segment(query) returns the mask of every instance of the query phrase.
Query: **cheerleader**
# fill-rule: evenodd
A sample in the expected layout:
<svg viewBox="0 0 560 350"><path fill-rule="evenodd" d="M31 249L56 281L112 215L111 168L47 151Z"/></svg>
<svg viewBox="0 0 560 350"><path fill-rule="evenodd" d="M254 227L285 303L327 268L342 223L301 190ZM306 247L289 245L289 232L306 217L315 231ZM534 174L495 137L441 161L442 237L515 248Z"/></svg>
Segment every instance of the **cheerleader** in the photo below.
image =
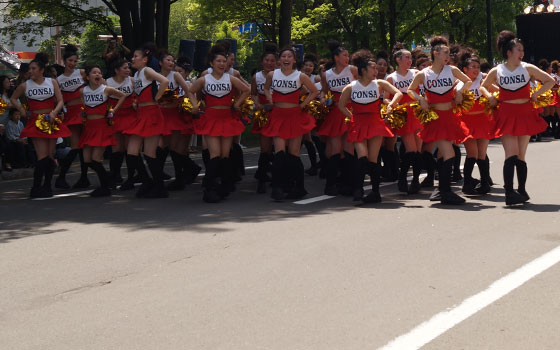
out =
<svg viewBox="0 0 560 350"><path fill-rule="evenodd" d="M422 157L421 152L422 141L417 134L422 127L421 122L420 124L409 104L414 100L406 94L407 90L415 75L418 71L410 68L412 64L412 54L401 45L398 45L394 54L394 59L397 64L397 70L387 76L387 81L404 94L402 101L408 111L406 124L401 128L396 130L396 134L401 137L401 142L404 144L406 151L400 158L400 166L398 182L398 188L400 192L404 192L410 194L417 194L420 190L420 186L419 177L422 170ZM410 165L413 169L413 178L410 186L408 185L407 176Z"/></svg>
<svg viewBox="0 0 560 350"><path fill-rule="evenodd" d="M551 62L552 73L551 74L555 81L555 85L552 89L554 97L554 106L553 104L554 111L554 115L552 121L552 125L553 137L556 139L560 139L560 89L559 91L560 85L560 63L557 59Z"/></svg>
<svg viewBox="0 0 560 350"><path fill-rule="evenodd" d="M181 107L181 112L180 112L185 124L184 129L180 131L184 138L184 147L181 152L178 152L183 159L181 163L184 165L182 172L184 185L192 184L198 176L202 168L191 159L189 155L190 153L190 145L193 134L196 138L192 113L184 111ZM175 70L183 77L190 89L191 82L188 77L192 70L192 66L190 60L186 57L178 57ZM178 94L180 102L181 101L188 97L188 91L185 91L180 85Z"/></svg>
<svg viewBox="0 0 560 350"><path fill-rule="evenodd" d="M264 90L267 75L275 69L277 65L278 57L277 51L275 45L269 45L265 47L265 51L261 57L262 71L256 72L251 79L251 92L252 98L255 104L255 110L264 110L267 100ZM272 160L272 138L261 134L263 126L259 126L254 120L253 123L251 133L260 135L260 153L258 161L258 168L254 176L258 180L257 189L257 193L266 193L266 182L270 180L268 174Z"/></svg>
<svg viewBox="0 0 560 350"><path fill-rule="evenodd" d="M234 165L230 157L230 152L232 147L233 137L241 134L245 128L243 123L239 119L238 115L232 111L232 99L234 95L234 89L240 92L233 106L234 111L239 111L241 103L250 95L250 88L238 78L226 73L227 61L227 52L219 45L214 45L210 51L208 59L212 68L210 73L196 80L192 86L191 102L193 106L192 115L198 115L198 101L194 94L201 92L204 94L206 108L203 115L195 121L195 129L197 134L204 135L208 147L209 157L207 164L205 177L203 181L204 185L203 200L208 203L216 203L227 197L234 187ZM217 187L216 180L221 176L221 185Z"/></svg>
<svg viewBox="0 0 560 350"><path fill-rule="evenodd" d="M142 183L136 194L137 197L156 198L168 198L168 193L164 186L163 164L156 158L156 152L161 135L165 134L164 118L157 103L163 95L168 84L168 79L147 66L155 53L148 47L135 50L132 60L132 65L137 71L134 76L134 89L137 107L136 114L136 124L122 133L130 136L127 149L127 162L140 176ZM141 161L140 154L142 149L153 179L153 182L148 176L144 167L140 165ZM154 81L161 83L154 98L152 94L152 87Z"/></svg>
<svg viewBox="0 0 560 350"><path fill-rule="evenodd" d="M117 59L113 66L113 76L107 79L107 86L122 92L126 97L123 103L117 111L113 111L114 115L114 124L113 128L116 144L112 149L110 161L110 173L112 181L112 186L123 181L120 172L129 140L129 135L123 134L124 131L134 126L137 118L134 102L134 80L130 75L130 65L128 61L124 59ZM131 165L127 164L128 178L120 187L121 190L128 190L134 188L134 169ZM114 108L119 100L118 95L109 95L109 102Z"/></svg>
<svg viewBox="0 0 560 350"><path fill-rule="evenodd" d="M310 176L314 176L318 174L317 158L317 151L314 144L312 136L313 131L304 135L302 140L303 144L306 148L307 152L310 162L311 167L304 172ZM318 86L318 89L321 89L321 79L320 75L314 74L315 69L317 65L317 56L313 54L309 53L304 56L302 68L301 69L302 73L306 74L315 85Z"/></svg>
<svg viewBox="0 0 560 350"><path fill-rule="evenodd" d="M169 83L167 89L178 96L166 98L160 101L160 107L164 117L166 130L163 139L163 144L169 147L170 152L175 172L175 180L167 186L167 190L172 191L181 190L185 188L185 181L183 171L185 167L185 155L184 151L191 137L183 135L181 131L188 127L186 119L179 111L179 89L182 89L184 93L189 93L189 86L181 74L175 70L175 66L174 56L165 51L160 58L161 74L166 77ZM165 156L159 161L164 162Z"/></svg>
<svg viewBox="0 0 560 350"><path fill-rule="evenodd" d="M343 186L340 191L347 195L351 194L351 175L355 166L355 158L352 145L344 143L347 127L344 121L345 117L343 113L337 108L332 108L317 130L317 134L327 138L326 156L328 157L326 175L326 183L324 191L325 195L336 196L339 192L336 186L336 180L342 153L344 149L344 158L342 158L342 168ZM334 102L338 103L341 93L345 86L351 83L358 75L357 68L349 64L349 52L336 41L332 41L328 43L330 52L331 50L333 67L327 70L321 77L322 81L323 93L325 94L330 91L334 96Z"/></svg>
<svg viewBox="0 0 560 350"><path fill-rule="evenodd" d="M280 67L269 73L265 83L264 90L268 101L273 107L269 117L269 122L262 131L262 135L273 138L275 153L272 165L272 191L271 196L274 200L279 201L285 198L296 199L301 198L307 194L304 185L304 168L299 156L302 136L313 129L315 125L315 121L313 117L303 111L310 101L316 98L318 91L307 75L303 74L295 69L296 61L296 54L293 48L289 47L280 51ZM309 93L303 102L299 102L301 86L307 87Z"/></svg>
<svg viewBox="0 0 560 350"><path fill-rule="evenodd" d="M478 101L482 95L480 91L480 85L486 74L480 73L480 59L475 55L470 52L465 52L459 58L459 67L473 82L469 90L475 95L475 103L471 110L462 113L461 119L469 131L467 138L463 141L466 152L466 157L463 170L464 180L462 192L468 195L481 194L487 194L491 189L489 163L486 162L486 154L489 140L493 138L492 133L494 124L491 115L485 111L485 106ZM481 178L480 182L472 177L472 173L475 165L477 163ZM460 91L464 83L458 82L456 89ZM493 86L492 92L498 90Z"/></svg>
<svg viewBox="0 0 560 350"><path fill-rule="evenodd" d="M432 110L437 114L438 118L427 123L421 132L422 142L437 142L438 152L442 159L439 168L439 190L441 204L461 204L466 201L452 191L450 185L452 176L453 160L455 153L453 149L453 143L466 137L468 131L460 120L453 112L453 99L457 105L462 102L462 93L470 88L471 80L456 67L448 65L449 59L449 49L447 40L439 35L430 40L432 60L432 66L424 69L416 75L408 89L408 94L419 102L424 111ZM462 90L453 97L456 79L464 83ZM422 82L425 87L426 98L417 94L417 90Z"/></svg>
<svg viewBox="0 0 560 350"><path fill-rule="evenodd" d="M17 102L21 95L25 95L30 115L25 127L20 136L22 138L29 137L32 141L37 158L33 176L33 185L30 192L30 198L42 198L53 197L51 183L55 167L55 163L53 158L57 137L71 137L71 132L64 123L56 123L55 119L62 110L64 103L60 89L55 79L44 77L45 69L49 57L42 53L37 53L29 66L30 78L16 88L10 99L11 104L17 108L22 115L27 115L26 110ZM40 129L36 122L41 114L59 128L50 133Z"/></svg>
<svg viewBox="0 0 560 350"><path fill-rule="evenodd" d="M360 50L352 55L352 64L357 67L359 78L343 89L339 102L338 107L345 116L351 120L348 130L347 142L353 144L358 157L358 169L354 191L354 200L362 200L367 203L374 203L381 202L379 188L381 168L378 163L379 151L384 137L392 137L393 133L380 116L381 93L386 92L393 97L387 108L387 112L391 113L392 108L396 105L403 96L401 92L387 81L375 79L377 75L376 64L370 51ZM364 179L366 172L370 175L372 190L367 196L363 198L363 189ZM347 107L349 101L351 103L352 113Z"/></svg>
<svg viewBox="0 0 560 350"><path fill-rule="evenodd" d="M100 186L89 194L90 196L95 197L111 196L110 184L111 178L109 174L103 166L103 154L107 146L116 146L117 143L114 134L114 130L112 126L114 115L118 112L126 97L125 93L103 84L103 76L101 70L98 66L89 66L85 71L88 84L84 87L80 89L86 120L85 126L79 142L79 147L83 149L84 159L85 163L98 175ZM116 104L113 109L108 102L109 95L116 97L118 99Z"/></svg>
<svg viewBox="0 0 560 350"><path fill-rule="evenodd" d="M495 106L499 101L488 91L495 82L499 87L499 98L500 105L494 115L495 124L494 137L501 137L506 159L503 166L504 186L506 194L505 199L506 205L520 204L530 199L525 187L527 176L527 165L525 157L530 135L535 135L545 130L547 125L539 116L537 111L531 103L537 101L538 96L554 87L554 81L550 75L533 65L522 62L524 54L522 42L510 31L503 31L498 35L497 46L506 61L491 70L482 83L480 90L488 99L491 106ZM532 78L543 83L540 89L531 94L529 83ZM514 191L513 184L514 170L517 169L518 191Z"/></svg>
<svg viewBox="0 0 560 350"><path fill-rule="evenodd" d="M70 189L65 177L76 155L79 155L81 170L80 179L71 188L87 188L90 184L86 174L88 168L83 159L83 152L79 149L78 144L83 131L82 108L80 89L84 85L85 73L83 69L76 69L78 62L78 57L77 48L73 45L66 45L63 56L65 68L62 74L57 77L57 81L61 89L66 110L65 111L64 123L69 128L72 133L70 140L72 149L65 158L60 161L60 171L55 183L55 188Z"/></svg>

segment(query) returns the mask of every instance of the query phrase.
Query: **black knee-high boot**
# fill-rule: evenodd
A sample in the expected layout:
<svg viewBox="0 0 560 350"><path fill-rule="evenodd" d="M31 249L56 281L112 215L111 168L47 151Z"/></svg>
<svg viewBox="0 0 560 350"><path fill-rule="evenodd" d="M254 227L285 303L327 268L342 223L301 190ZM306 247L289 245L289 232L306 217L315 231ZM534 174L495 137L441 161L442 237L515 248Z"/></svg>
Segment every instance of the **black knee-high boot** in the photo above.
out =
<svg viewBox="0 0 560 350"><path fill-rule="evenodd" d="M88 188L91 185L87 176L88 167L87 164L85 164L83 156L83 151L84 150L80 149L78 155L79 155L80 163L80 176L79 180L71 187L74 189Z"/></svg>
<svg viewBox="0 0 560 350"><path fill-rule="evenodd" d="M287 181L286 177L287 163L287 157L285 151L279 151L274 154L271 168L272 172L272 184L271 182L272 189L271 194L271 198L277 201L285 199L286 195L282 187Z"/></svg>
<svg viewBox="0 0 560 350"><path fill-rule="evenodd" d="M315 146L317 150L319 157L319 162L318 166L320 169L319 173L319 177L323 179L326 178L326 166L328 159L325 152L326 148L326 145L321 140L318 136L312 136L312 139Z"/></svg>
<svg viewBox="0 0 560 350"><path fill-rule="evenodd" d="M109 186L110 181L111 177L104 167L102 163L93 160L89 163L87 163L91 169L95 171L99 179L100 186L90 193L90 197L99 197L110 196L111 192Z"/></svg>
<svg viewBox="0 0 560 350"><path fill-rule="evenodd" d="M54 173L56 165L53 158L47 157L46 160L44 180L43 187L45 189L45 193L50 196L52 196L53 195L52 190L52 180Z"/></svg>
<svg viewBox="0 0 560 350"><path fill-rule="evenodd" d="M456 194L451 190L451 183L453 168L454 159L452 158L441 163L441 167L439 173L439 183L438 185L440 192L441 199L440 200L442 204L462 204L466 200Z"/></svg>
<svg viewBox="0 0 560 350"><path fill-rule="evenodd" d="M294 185L290 190L286 198L293 199L300 199L304 197L308 193L305 188L304 183L305 174L304 171L304 167L300 157L290 154L287 155L289 167L288 168L291 173L290 177Z"/></svg>
<svg viewBox="0 0 560 350"><path fill-rule="evenodd" d="M258 161L258 168L255 174L255 177L258 181L257 189L257 193L266 193L266 184L268 177L268 171L270 167L270 163L271 155L268 153L260 153Z"/></svg>
<svg viewBox="0 0 560 350"><path fill-rule="evenodd" d="M432 153L425 151L422 153L423 167L425 170L426 168L427 175L425 179L421 182L421 187L433 187L434 185L434 177L436 165L436 161Z"/></svg>
<svg viewBox="0 0 560 350"><path fill-rule="evenodd" d="M516 168L518 183L518 188L517 192L524 198L524 201L529 201L530 197L527 192L525 187L526 185L527 176L528 172L527 164L526 162L519 159L517 159L516 164Z"/></svg>
<svg viewBox="0 0 560 350"><path fill-rule="evenodd" d="M412 152L405 152L400 159L400 165L398 183L398 190L401 192L408 193L408 183L407 181L408 171L412 162L414 156Z"/></svg>
<svg viewBox="0 0 560 350"><path fill-rule="evenodd" d="M136 193L136 197L143 197L153 186L153 182L148 173L143 163L142 156L138 155L127 155L127 163L132 166L133 170L138 172L138 180L141 184Z"/></svg>
<svg viewBox="0 0 560 350"><path fill-rule="evenodd" d="M465 159L463 171L464 179L464 183L462 188L462 192L466 194L471 195L476 194L475 188L477 184L476 180L472 176L473 169L476 162L476 158L469 157Z"/></svg>
<svg viewBox="0 0 560 350"><path fill-rule="evenodd" d="M206 167L210 159L210 154L208 149L204 149L201 151L201 155L203 162L204 165L206 169Z"/></svg>
<svg viewBox="0 0 560 350"><path fill-rule="evenodd" d="M357 157L353 154L344 151L344 158L341 163L342 167L341 166L342 183L338 191L341 195L346 196L353 196L353 181L355 174L357 170Z"/></svg>
<svg viewBox="0 0 560 350"><path fill-rule="evenodd" d="M340 160L340 154L335 154L328 159L326 166L326 183L324 191L324 195L335 196L339 193L336 186L336 180L338 172Z"/></svg>
<svg viewBox="0 0 560 350"><path fill-rule="evenodd" d="M475 189L477 193L481 194L485 194L491 191L490 176L489 162L488 162L484 159L477 159L476 162L478 166L480 174L481 179L480 184L477 185Z"/></svg>
<svg viewBox="0 0 560 350"><path fill-rule="evenodd" d="M363 188L364 184L365 175L368 171L368 162L369 164L368 158L364 156L358 159L358 163L357 170L355 174L355 180L353 188L353 201L359 201L363 200L364 192Z"/></svg>
<svg viewBox="0 0 560 350"><path fill-rule="evenodd" d="M452 182L456 182L462 179L463 178L461 174L460 166L461 162L461 151L458 145L453 144L453 149L455 153L455 155L453 163L453 167Z"/></svg>
<svg viewBox="0 0 560 350"><path fill-rule="evenodd" d="M485 162L486 162L486 166L488 170L488 182L491 187L492 185L493 187L494 183L491 177L490 176L489 170L490 168L490 161L488 155L486 155Z"/></svg>
<svg viewBox="0 0 560 350"><path fill-rule="evenodd" d="M230 157L226 158L221 158L219 171L221 180L220 186L218 188L218 192L221 197L224 198L228 197L230 193L235 191L235 181L236 173L238 170L237 166Z"/></svg>
<svg viewBox="0 0 560 350"><path fill-rule="evenodd" d="M308 155L310 161L311 167L304 172L308 174L308 175L313 176L317 175L318 171L317 162L317 153L314 144L310 141L304 140L303 143L305 145Z"/></svg>
<svg viewBox="0 0 560 350"><path fill-rule="evenodd" d="M59 161L60 166L59 170L59 174L55 182L55 187L62 189L70 189L70 185L66 182L66 175L74 160L79 153L80 149L71 149L68 153L64 158Z"/></svg>
<svg viewBox="0 0 560 350"><path fill-rule="evenodd" d="M123 180L121 176L121 169L125 154L123 153L125 152L112 152L110 159L109 167L110 171L110 176L114 184L121 183Z"/></svg>
<svg viewBox="0 0 560 350"><path fill-rule="evenodd" d="M556 139L560 139L560 117L557 112L554 116L553 119L553 133L554 133L553 137Z"/></svg>
<svg viewBox="0 0 560 350"><path fill-rule="evenodd" d="M140 193L140 197L151 198L168 198L168 193L164 184L164 175L162 162L164 158L154 158L144 155L145 158L153 178L153 187L149 191L144 194Z"/></svg>
<svg viewBox="0 0 560 350"><path fill-rule="evenodd" d="M184 168L183 169L184 180L185 184L191 184L195 182L202 169L202 168L191 159L189 155L182 155Z"/></svg>
<svg viewBox="0 0 560 350"><path fill-rule="evenodd" d="M183 170L184 168L184 156L174 151L170 151L171 158L173 163L175 173L175 177L174 181L167 186L167 190L172 191L184 190L185 187Z"/></svg>
<svg viewBox="0 0 560 350"><path fill-rule="evenodd" d="M439 179L438 182L438 186L434 188L434 189L429 199L431 201L440 201L441 199L441 195L439 183ZM437 177L440 178L441 168L442 170L443 164L443 160L442 158L438 158L436 162Z"/></svg>
<svg viewBox="0 0 560 350"><path fill-rule="evenodd" d="M165 173L164 168L167 158L169 154L169 149L168 147L160 148L162 147L157 147L156 152L156 158L158 161L158 163L161 167L164 181L165 180L169 180L171 177L169 174Z"/></svg>
<svg viewBox="0 0 560 350"><path fill-rule="evenodd" d="M506 205L511 205L523 203L526 199L520 194L514 190L513 186L515 167L518 160L517 154L508 158L504 161L503 170L504 186L505 192L505 197Z"/></svg>
<svg viewBox="0 0 560 350"><path fill-rule="evenodd" d="M33 185L30 192L30 199L37 198L47 198L53 196L46 193L45 189L43 185L43 179L45 175L47 164L50 158L46 157L41 159L36 162L33 177Z"/></svg>
<svg viewBox="0 0 560 350"><path fill-rule="evenodd" d="M370 178L372 188L370 193L362 199L366 203L378 203L382 201L379 190L379 187L381 179L381 168L380 163L368 162L368 171Z"/></svg>
<svg viewBox="0 0 560 350"><path fill-rule="evenodd" d="M421 187L419 180L419 177L421 173L422 169L422 163L423 163L421 154L417 152L413 152L411 156L412 167L413 173L413 178L408 189L408 194L415 194L419 192Z"/></svg>
<svg viewBox="0 0 560 350"><path fill-rule="evenodd" d="M234 178L234 182L238 182L242 180L242 176L245 175L244 157L243 152L241 146L237 143L233 143L232 146L229 159L231 159L234 171L233 170Z"/></svg>
<svg viewBox="0 0 560 350"><path fill-rule="evenodd" d="M218 188L217 179L219 175L219 171L221 159L220 157L214 157L216 158L209 159L207 163L206 162L205 173L203 183L205 184L203 192L203 201L207 203L216 203L221 201L222 197L218 193Z"/></svg>
<svg viewBox="0 0 560 350"><path fill-rule="evenodd" d="M126 160L127 172L127 180L120 186L120 190L123 191L130 190L134 188L134 180L135 182L134 175L136 170L138 166L138 160L139 162L138 156L135 156L127 154L125 160Z"/></svg>

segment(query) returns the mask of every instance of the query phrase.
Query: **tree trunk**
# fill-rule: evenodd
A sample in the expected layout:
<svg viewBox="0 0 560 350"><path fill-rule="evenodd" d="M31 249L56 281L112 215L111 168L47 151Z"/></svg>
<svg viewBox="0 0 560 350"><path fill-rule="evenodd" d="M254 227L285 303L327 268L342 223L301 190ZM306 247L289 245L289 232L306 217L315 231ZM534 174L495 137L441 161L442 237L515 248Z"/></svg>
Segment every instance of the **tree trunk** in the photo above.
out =
<svg viewBox="0 0 560 350"><path fill-rule="evenodd" d="M135 28L135 30L140 30L142 34L142 42L154 42L155 24L155 0L143 0L141 6L140 11L140 15L141 23L140 28Z"/></svg>
<svg viewBox="0 0 560 350"><path fill-rule="evenodd" d="M136 44L134 36L133 23L132 24L131 10L130 6L129 1L115 1L114 3L117 11L119 15L119 21L121 28L121 33L123 40L124 45L131 49L135 48Z"/></svg>
<svg viewBox="0 0 560 350"><path fill-rule="evenodd" d="M389 1L389 16L390 14L389 21L389 52L391 51L396 42L396 22L397 18L396 7L396 2L394 1Z"/></svg>
<svg viewBox="0 0 560 350"><path fill-rule="evenodd" d="M386 23L385 14L383 10L380 10L379 15L379 32L380 38L379 36L380 44L381 48L387 50L388 45L386 33L387 33Z"/></svg>
<svg viewBox="0 0 560 350"><path fill-rule="evenodd" d="M279 28L279 45L281 48L286 46L290 44L291 40L291 26L292 6L293 0L281 0L280 5Z"/></svg>

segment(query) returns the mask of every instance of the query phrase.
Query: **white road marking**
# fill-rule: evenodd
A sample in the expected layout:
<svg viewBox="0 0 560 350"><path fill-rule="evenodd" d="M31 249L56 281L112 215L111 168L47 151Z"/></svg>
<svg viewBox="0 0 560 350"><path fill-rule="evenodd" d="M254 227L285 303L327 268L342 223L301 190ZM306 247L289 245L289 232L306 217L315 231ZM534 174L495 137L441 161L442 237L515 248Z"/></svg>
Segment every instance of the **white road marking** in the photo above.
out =
<svg viewBox="0 0 560 350"><path fill-rule="evenodd" d="M88 194L94 190L89 190L82 191L76 192L67 193L61 194L53 195L53 197L45 198L35 198L31 200L34 200L40 201L43 200L49 200L54 199L67 197L76 196L84 194Z"/></svg>
<svg viewBox="0 0 560 350"><path fill-rule="evenodd" d="M431 341L466 319L503 297L556 264L560 262L560 245L554 249L532 261L493 283L485 290L466 299L458 306L442 312L438 313L429 320L417 326L409 332L394 339L377 350L409 350L418 349Z"/></svg>

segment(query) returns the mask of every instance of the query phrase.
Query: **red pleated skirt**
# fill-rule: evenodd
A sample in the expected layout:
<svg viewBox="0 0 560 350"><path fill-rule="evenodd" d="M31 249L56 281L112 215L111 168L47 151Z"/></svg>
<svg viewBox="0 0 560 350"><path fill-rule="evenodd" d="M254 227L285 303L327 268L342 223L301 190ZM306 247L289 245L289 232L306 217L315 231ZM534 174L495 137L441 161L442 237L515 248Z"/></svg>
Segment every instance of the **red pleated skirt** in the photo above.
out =
<svg viewBox="0 0 560 350"><path fill-rule="evenodd" d="M343 113L339 109L337 104L332 106L332 107L329 113L325 117L318 129L317 134L322 136L333 137L340 136L347 132L347 126L345 122L345 117Z"/></svg>
<svg viewBox="0 0 560 350"><path fill-rule="evenodd" d="M120 133L124 131L132 128L135 124L137 120L137 114L135 110L131 107L122 108L115 114L114 119L114 124L113 128L116 133Z"/></svg>
<svg viewBox="0 0 560 350"><path fill-rule="evenodd" d="M423 127L419 120L416 117L412 109L409 105L406 106L407 110L407 120L405 124L402 128L394 130L395 134L401 136L409 134L417 134Z"/></svg>
<svg viewBox="0 0 560 350"><path fill-rule="evenodd" d="M438 114L439 118L424 125L423 129L420 133L420 136L425 143L441 140L447 140L453 142L461 142L468 136L468 130L459 117L451 109L443 111L439 110L434 111Z"/></svg>
<svg viewBox="0 0 560 350"><path fill-rule="evenodd" d="M490 140L494 138L493 131L495 127L495 122L491 115L484 112L483 113L471 114L463 114L461 117L462 122L463 122L468 130L468 134L466 139L486 139Z"/></svg>
<svg viewBox="0 0 560 350"><path fill-rule="evenodd" d="M59 130L52 134L45 133L39 130L36 126L36 122L38 114L32 114L28 120L25 126L20 135L21 138L27 137L34 138L49 138L49 139L53 138L55 139L59 137L69 137L73 134L64 123L58 124Z"/></svg>
<svg viewBox="0 0 560 350"><path fill-rule="evenodd" d="M351 143L360 142L371 138L377 136L390 137L394 136L393 132L385 122L378 114L368 113L353 114L353 122L348 125L347 141Z"/></svg>
<svg viewBox="0 0 560 350"><path fill-rule="evenodd" d="M499 104L499 108L494 112L495 127L492 134L497 138L506 135L520 136L525 135L535 135L544 131L548 125L539 115L537 109L534 108L531 102L521 104L503 103L505 102Z"/></svg>
<svg viewBox="0 0 560 350"><path fill-rule="evenodd" d="M123 131L123 134L137 135L143 137L149 137L157 135L163 135L165 132L164 118L158 105L149 105L145 106L138 107L137 112L137 118L135 124L130 128Z"/></svg>
<svg viewBox="0 0 560 350"><path fill-rule="evenodd" d="M230 137L239 135L244 131L245 127L243 123L239 119L237 115L233 113L231 109L226 109L206 108L205 112L199 118L194 120L194 126L196 134L218 137Z"/></svg>
<svg viewBox="0 0 560 350"><path fill-rule="evenodd" d="M114 135L114 128L108 125L106 118L92 119L85 120L86 122L83 133L81 135L79 142L79 147L82 148L85 146L95 147L99 147L112 146L116 145L116 139Z"/></svg>
<svg viewBox="0 0 560 350"><path fill-rule="evenodd" d="M184 127L181 131L181 134L186 135L192 135L196 133L195 130L194 121L191 114L185 112L181 112L181 117L183 118L185 125L184 123Z"/></svg>
<svg viewBox="0 0 560 350"><path fill-rule="evenodd" d="M269 115L268 122L261 130L261 134L268 137L279 137L285 139L292 139L305 134L312 130L315 126L315 119L310 115L302 111L300 107L284 108L274 107Z"/></svg>
<svg viewBox="0 0 560 350"><path fill-rule="evenodd" d="M165 122L166 134L169 135L174 131L182 131L186 127L185 123L184 116L178 109L179 108L175 106L170 108L161 108L162 113L164 117Z"/></svg>
<svg viewBox="0 0 560 350"><path fill-rule="evenodd" d="M68 126L69 125L79 125L83 124L82 113L82 106L83 105L80 104L76 105L66 106L67 111L64 115L64 124Z"/></svg>
<svg viewBox="0 0 560 350"><path fill-rule="evenodd" d="M552 105L553 106L557 108L560 108L560 95L558 95L558 93L560 90L558 91L553 91L554 101Z"/></svg>

